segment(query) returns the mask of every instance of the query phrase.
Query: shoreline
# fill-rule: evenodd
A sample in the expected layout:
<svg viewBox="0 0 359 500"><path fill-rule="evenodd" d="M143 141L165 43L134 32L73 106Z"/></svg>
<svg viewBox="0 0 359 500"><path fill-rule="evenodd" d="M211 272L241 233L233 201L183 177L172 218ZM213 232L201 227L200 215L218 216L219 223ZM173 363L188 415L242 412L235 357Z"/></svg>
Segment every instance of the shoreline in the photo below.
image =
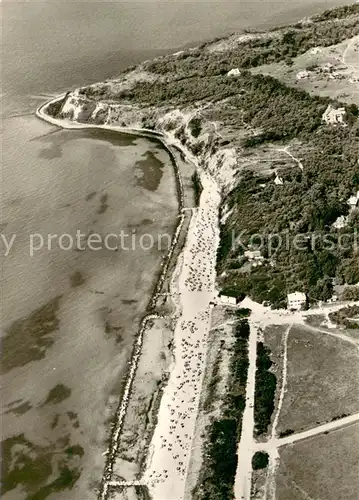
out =
<svg viewBox="0 0 359 500"><path fill-rule="evenodd" d="M63 94L39 106L36 110L36 117L60 128L77 130L84 129L97 129L108 130L130 135L148 138L159 142L166 151L174 168L178 205L178 219L171 246L163 262L147 307L141 320L139 331L135 338L123 393L116 411L108 449L105 467L101 480L101 488L98 497L105 500L112 491L113 486L111 482L118 451L119 439L123 426L141 353L148 321L164 317L156 312L157 304L166 281L169 280L169 285L171 289L171 281L177 279L182 270L184 248L190 232L192 218L195 207L184 207L184 189L180 171L175 154L171 147L175 148L185 163L187 155L185 151L177 144L168 143L164 134L147 129L141 129L109 125L101 125L83 124L67 120L54 118L46 113L46 108L51 104L64 98L66 94ZM173 365L168 372L168 378L163 384L161 390L162 394L156 418L157 424L153 427L141 470L143 476L153 453L149 449L153 447L152 440L156 431L163 398L166 392L166 388L176 365L176 360L173 352ZM172 296L172 303L176 310L179 304L175 304ZM176 345L175 333L173 333L173 341ZM191 212L187 218L187 211ZM194 165L195 170L199 165Z"/></svg>
<svg viewBox="0 0 359 500"><path fill-rule="evenodd" d="M163 133L154 131L150 129L126 127L113 125L105 125L82 123L66 119L58 119L53 117L45 112L44 111L50 104L55 103L66 97L66 92L42 104L36 109L35 114L38 118L60 128L67 129L84 129L89 128L107 130L137 136L156 138L161 141L167 150L168 146L165 141L165 136Z"/></svg>
<svg viewBox="0 0 359 500"><path fill-rule="evenodd" d="M164 260L165 262L161 265L161 269L152 294L141 323L147 315L152 313L165 282L167 273L171 265L171 261L181 234L187 211L191 212L193 207L185 207L183 182L177 160L174 152L171 147L175 148L185 163L186 153L178 144L167 143L165 134L148 129L132 128L113 125L100 125L81 123L69 120L55 118L45 112L46 108L51 104L61 100L66 96L66 92L42 104L36 109L35 114L38 118L46 122L63 129L72 130L93 129L106 130L128 135L148 138L159 142L168 154L173 167L176 186L178 205L178 221L173 232L173 237L171 246ZM199 167L193 163L195 169Z"/></svg>
<svg viewBox="0 0 359 500"><path fill-rule="evenodd" d="M168 270L170 266L172 257L176 247L184 222L185 216L184 209L189 207L184 207L184 192L182 179L175 155L171 149L171 145L166 142L165 134L147 129L130 128L113 125L98 125L75 122L70 120L60 119L55 118L45 112L46 108L51 104L59 101L67 95L62 93L61 95L42 104L36 109L35 114L38 118L46 122L63 129L72 130L93 129L106 130L128 135L143 137L160 142L167 153L174 168L174 173L178 203L178 217L179 219L173 232L173 237L171 246L164 260L165 262L161 265L161 269L149 302L146 308L144 317L141 320L141 325L147 315L151 314L156 305L157 300L165 281ZM176 145L180 153L185 156L183 150Z"/></svg>

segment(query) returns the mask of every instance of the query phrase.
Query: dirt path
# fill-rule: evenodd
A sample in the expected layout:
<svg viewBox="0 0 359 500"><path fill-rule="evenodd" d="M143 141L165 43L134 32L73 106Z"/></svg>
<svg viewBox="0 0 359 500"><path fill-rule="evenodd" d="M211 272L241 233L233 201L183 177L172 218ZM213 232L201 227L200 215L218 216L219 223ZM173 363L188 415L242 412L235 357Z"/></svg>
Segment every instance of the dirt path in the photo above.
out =
<svg viewBox="0 0 359 500"><path fill-rule="evenodd" d="M291 157L297 164L299 168L303 171L304 169L302 162L291 153L290 152L287 147L284 148L278 149L278 151L281 151L285 153Z"/></svg>
<svg viewBox="0 0 359 500"><path fill-rule="evenodd" d="M284 343L283 357L282 378L282 383L279 401L272 428L272 438L275 438L276 434L276 431L280 414L284 399L286 389L287 379L287 371L288 365L287 367L288 351L288 340L289 334L293 324L292 324L287 327L285 332L283 341Z"/></svg>
<svg viewBox="0 0 359 500"><path fill-rule="evenodd" d="M359 47L359 35L358 35L354 37L354 38L350 40L348 45L344 51L342 55L342 63L347 66L351 69L355 76L359 77L359 62L358 64L359 53L356 60L354 59L355 62L348 62L346 59L349 54L352 48L356 43L356 47Z"/></svg>
<svg viewBox="0 0 359 500"><path fill-rule="evenodd" d="M256 443L254 446L255 451L266 451L270 453L282 446L295 443L296 442L302 440L346 426L355 423L359 421L359 413L357 413L352 415L338 419L328 423L320 425L311 429L305 431L281 438L272 439L264 443Z"/></svg>
<svg viewBox="0 0 359 500"><path fill-rule="evenodd" d="M283 347L282 383L277 410L274 419L272 429L271 440L276 440L276 435L277 427L285 395L287 382L288 360L288 342L289 334L293 324L292 324L287 327L283 339L284 346ZM278 464L279 456L277 448L270 449L269 458L269 462L265 488L264 500L268 498L275 499L276 493L276 489L275 476Z"/></svg>
<svg viewBox="0 0 359 500"><path fill-rule="evenodd" d="M347 335L340 333L336 333L316 327L314 327L310 325L305 324L305 327L310 330L315 331L316 331L322 334L331 336L343 341L347 342L351 344L358 349L359 349L359 339L356 339Z"/></svg>

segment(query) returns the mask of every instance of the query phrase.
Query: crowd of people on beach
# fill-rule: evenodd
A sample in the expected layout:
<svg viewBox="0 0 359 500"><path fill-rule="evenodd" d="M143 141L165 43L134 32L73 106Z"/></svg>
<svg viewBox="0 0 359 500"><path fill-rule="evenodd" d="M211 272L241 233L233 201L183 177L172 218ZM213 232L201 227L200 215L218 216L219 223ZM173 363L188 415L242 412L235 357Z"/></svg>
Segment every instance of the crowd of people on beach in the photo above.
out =
<svg viewBox="0 0 359 500"><path fill-rule="evenodd" d="M211 302L215 296L215 274L217 223L217 207L208 194L209 199L204 200L203 208L199 207L191 221L186 245L183 256L183 265L177 285L181 310L175 332L175 364L163 396L155 438L152 442L153 452L151 463L148 470L147 483L155 488L161 483L164 485L156 492L163 495L175 492L179 480L183 485L177 489L181 499L184 489L184 482L187 476L198 409L206 357L208 333L210 325Z"/></svg>

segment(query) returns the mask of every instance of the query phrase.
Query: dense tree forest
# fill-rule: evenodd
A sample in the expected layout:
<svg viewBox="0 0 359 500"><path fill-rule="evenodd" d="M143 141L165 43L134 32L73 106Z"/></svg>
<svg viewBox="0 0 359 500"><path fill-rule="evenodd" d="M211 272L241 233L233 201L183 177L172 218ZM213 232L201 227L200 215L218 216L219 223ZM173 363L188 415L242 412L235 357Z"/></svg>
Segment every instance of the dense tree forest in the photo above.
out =
<svg viewBox="0 0 359 500"><path fill-rule="evenodd" d="M273 182L275 175L268 177L255 176L250 170L244 173L240 181L226 199L226 203L232 214L221 229L222 235L218 256L218 266L220 270L227 269L228 273L222 285L235 291L238 295L247 293L260 302L268 301L276 307L284 306L286 294L297 289L305 291L311 300L327 300L330 296L330 282L334 277L338 284L354 284L359 282L359 260L355 253L355 241L359 218L358 212L352 214L345 228L339 229L332 226L338 217L349 215L347 200L359 190L359 173L358 154L359 132L358 110L356 106L347 106L347 127L333 127L322 123L321 117L328 101L284 86L267 77L258 77L253 84L253 97L240 104L245 113L245 120L253 126L261 129L260 133L246 140L245 147L251 149L258 144L296 138L303 144L300 161L304 166L303 170L295 167L280 171L284 184L278 186ZM234 265L242 260L243 247L233 243L236 234L240 234L242 229L246 230L245 236L240 239L244 246L257 243L253 235L261 235L261 252L265 260L264 265L246 272L241 271L241 265Z"/></svg>
<svg viewBox="0 0 359 500"><path fill-rule="evenodd" d="M333 322L350 329L355 329L359 328L359 306L351 306L340 309L341 310L337 311L329 314L329 319Z"/></svg>
<svg viewBox="0 0 359 500"><path fill-rule="evenodd" d="M327 10L320 14L313 16L313 21L324 21L334 19L338 19L345 18L358 13L359 11L359 7L357 3L354 4L342 6L328 10Z"/></svg>

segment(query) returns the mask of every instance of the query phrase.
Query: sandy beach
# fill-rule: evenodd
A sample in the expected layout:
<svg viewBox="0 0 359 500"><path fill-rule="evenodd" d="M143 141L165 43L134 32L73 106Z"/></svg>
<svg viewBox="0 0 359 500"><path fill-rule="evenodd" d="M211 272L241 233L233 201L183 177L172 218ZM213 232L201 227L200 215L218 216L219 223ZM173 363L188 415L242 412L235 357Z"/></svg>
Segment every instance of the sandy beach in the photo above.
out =
<svg viewBox="0 0 359 500"><path fill-rule="evenodd" d="M215 285L215 255L218 239L217 221L220 198L216 184L208 177L202 175L203 189L199 209L192 218L184 251L178 265L180 269L178 279L174 284L178 299L178 319L174 337L174 364L162 399L158 417L158 422L151 445L150 454L144 478L154 498L184 498L185 482L188 469L201 389L210 323L211 303L216 296Z"/></svg>

